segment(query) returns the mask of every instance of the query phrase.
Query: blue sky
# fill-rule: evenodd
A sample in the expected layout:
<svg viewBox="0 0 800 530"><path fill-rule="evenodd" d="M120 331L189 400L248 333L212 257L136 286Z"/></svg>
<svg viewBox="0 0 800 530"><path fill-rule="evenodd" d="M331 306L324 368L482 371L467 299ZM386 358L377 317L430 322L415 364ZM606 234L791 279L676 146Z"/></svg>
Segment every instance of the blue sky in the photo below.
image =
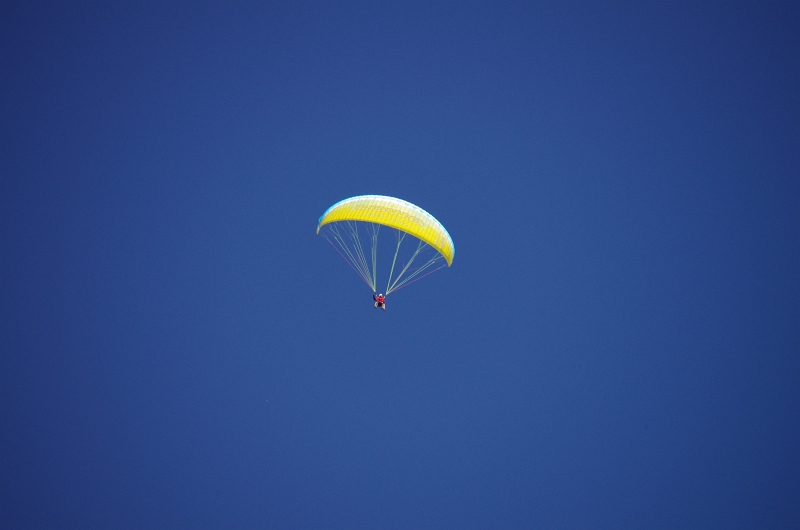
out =
<svg viewBox="0 0 800 530"><path fill-rule="evenodd" d="M799 12L791 3L396 3L246 3L74 5L32 3L2 7L0 251L0 521L4 528L796 528L800 522L800 213ZM363 194L399 196L429 211L446 226L458 248L454 265L392 295L388 312L374 310L370 291L315 231L318 216L341 198Z"/></svg>

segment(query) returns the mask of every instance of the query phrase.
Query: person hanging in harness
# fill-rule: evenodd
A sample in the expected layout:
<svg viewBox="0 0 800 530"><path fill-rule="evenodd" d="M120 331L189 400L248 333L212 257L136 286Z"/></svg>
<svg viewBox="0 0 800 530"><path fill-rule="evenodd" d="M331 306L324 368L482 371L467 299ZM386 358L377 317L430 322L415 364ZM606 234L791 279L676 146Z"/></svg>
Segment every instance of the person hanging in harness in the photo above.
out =
<svg viewBox="0 0 800 530"><path fill-rule="evenodd" d="M375 308L381 307L384 311L386 310L385 301L385 296L382 294L373 294L373 298L375 301Z"/></svg>

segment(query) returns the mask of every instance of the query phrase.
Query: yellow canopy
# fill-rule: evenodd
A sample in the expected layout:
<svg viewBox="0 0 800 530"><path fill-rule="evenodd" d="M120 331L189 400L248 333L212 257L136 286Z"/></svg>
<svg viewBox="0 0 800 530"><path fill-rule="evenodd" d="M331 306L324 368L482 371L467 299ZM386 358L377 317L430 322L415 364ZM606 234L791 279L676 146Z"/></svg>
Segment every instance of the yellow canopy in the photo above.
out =
<svg viewBox="0 0 800 530"><path fill-rule="evenodd" d="M428 244L445 258L449 267L452 263L455 252L454 243L444 226L426 211L406 201L392 197L377 195L364 195L345 199L333 205L320 217L317 229L318 234L322 225L340 221L358 221L374 223L391 227L409 234Z"/></svg>

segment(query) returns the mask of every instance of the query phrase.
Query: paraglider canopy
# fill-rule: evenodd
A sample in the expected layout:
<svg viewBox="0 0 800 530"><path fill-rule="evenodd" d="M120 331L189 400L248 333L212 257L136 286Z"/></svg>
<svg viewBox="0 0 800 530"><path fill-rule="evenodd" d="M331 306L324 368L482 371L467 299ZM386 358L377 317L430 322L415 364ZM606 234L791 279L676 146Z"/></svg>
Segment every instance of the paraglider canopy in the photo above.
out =
<svg viewBox="0 0 800 530"><path fill-rule="evenodd" d="M443 256L449 266L451 265L455 254L454 244L449 234L442 224L426 211L406 201L392 197L377 195L362 195L343 200L333 205L320 217L317 229L317 234L323 225L339 221L363 221L387 226L407 233L419 239L432 247Z"/></svg>
<svg viewBox="0 0 800 530"><path fill-rule="evenodd" d="M373 291L377 292L378 235L381 227L387 227L396 231L396 241L387 283L386 296L394 291L442 268L451 265L455 254L455 247L451 237L443 225L430 214L417 206L401 199L378 195L364 195L345 199L333 205L319 218L317 232L321 232ZM409 236L408 240L417 242L404 246L411 254L404 258L401 253L402 242ZM370 243L361 240L365 235ZM441 262L439 267L433 266Z"/></svg>

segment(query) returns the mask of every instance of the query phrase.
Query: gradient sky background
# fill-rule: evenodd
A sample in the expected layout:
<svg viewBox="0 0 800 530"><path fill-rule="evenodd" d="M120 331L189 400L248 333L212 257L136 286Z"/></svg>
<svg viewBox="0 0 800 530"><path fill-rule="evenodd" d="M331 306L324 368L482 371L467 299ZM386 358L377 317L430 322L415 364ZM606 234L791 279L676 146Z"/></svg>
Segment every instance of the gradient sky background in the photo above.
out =
<svg viewBox="0 0 800 530"><path fill-rule="evenodd" d="M18 3L0 8L2 179L0 190L0 527L11 528L523 529L528 528L799 528L800 514L800 10L796 2L641 3L238 3ZM370 291L315 231L317 218L334 202L358 194L395 195L427 209L449 229L458 250L453 265L391 296L386 313L373 309Z"/></svg>

